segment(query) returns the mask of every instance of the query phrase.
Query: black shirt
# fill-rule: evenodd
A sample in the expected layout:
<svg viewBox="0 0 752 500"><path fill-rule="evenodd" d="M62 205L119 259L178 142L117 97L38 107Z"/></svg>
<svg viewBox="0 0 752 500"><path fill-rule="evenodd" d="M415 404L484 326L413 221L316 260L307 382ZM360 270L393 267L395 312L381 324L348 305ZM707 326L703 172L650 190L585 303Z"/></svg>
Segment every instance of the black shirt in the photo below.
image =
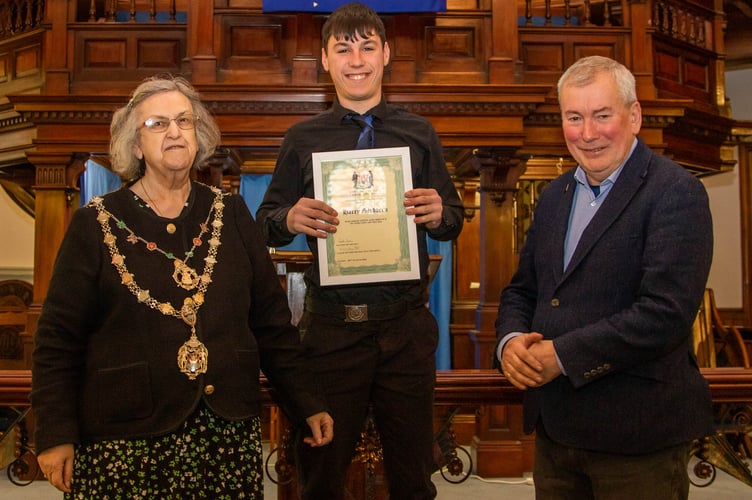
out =
<svg viewBox="0 0 752 500"><path fill-rule="evenodd" d="M449 240L457 237L463 225L463 208L453 182L448 173L438 136L428 120L420 116L389 104L382 98L381 102L367 113L374 115L375 148L409 147L413 188L434 188L442 198L444 206L442 224L433 230L420 223L417 229L421 276L419 281L320 287L316 238L307 237L308 245L314 255L313 264L306 274L308 293L328 302L347 304L383 304L406 300L411 303L423 299L427 283L428 256L426 234L437 240ZM269 246L277 247L287 244L296 236L287 230L286 217L289 210L302 197L314 198L312 162L312 153L354 149L361 130L359 125L346 117L353 111L343 108L336 99L331 109L296 124L289 129L282 143L272 180L257 213L257 218Z"/></svg>

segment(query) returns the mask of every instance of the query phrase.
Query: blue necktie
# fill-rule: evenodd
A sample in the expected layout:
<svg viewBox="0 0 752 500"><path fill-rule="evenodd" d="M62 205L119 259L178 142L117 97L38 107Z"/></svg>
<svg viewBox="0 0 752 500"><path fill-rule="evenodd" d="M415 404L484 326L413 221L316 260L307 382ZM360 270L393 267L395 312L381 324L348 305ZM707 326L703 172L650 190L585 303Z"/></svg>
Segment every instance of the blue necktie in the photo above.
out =
<svg viewBox="0 0 752 500"><path fill-rule="evenodd" d="M373 115L363 115L351 114L349 116L351 120L359 124L362 129L357 141L356 149L370 149L374 147L374 140Z"/></svg>

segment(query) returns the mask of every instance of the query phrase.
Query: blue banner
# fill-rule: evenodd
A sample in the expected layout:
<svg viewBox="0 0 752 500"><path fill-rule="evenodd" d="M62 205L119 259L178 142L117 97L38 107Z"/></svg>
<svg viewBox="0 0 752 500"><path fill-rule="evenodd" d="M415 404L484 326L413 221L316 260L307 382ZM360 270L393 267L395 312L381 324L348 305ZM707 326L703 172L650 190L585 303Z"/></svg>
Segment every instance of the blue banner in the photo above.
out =
<svg viewBox="0 0 752 500"><path fill-rule="evenodd" d="M379 13L422 12L441 12L446 11L446 0L362 0L361 3L369 6L375 11ZM263 0L262 5L263 12L286 11L295 11L328 13L353 0Z"/></svg>

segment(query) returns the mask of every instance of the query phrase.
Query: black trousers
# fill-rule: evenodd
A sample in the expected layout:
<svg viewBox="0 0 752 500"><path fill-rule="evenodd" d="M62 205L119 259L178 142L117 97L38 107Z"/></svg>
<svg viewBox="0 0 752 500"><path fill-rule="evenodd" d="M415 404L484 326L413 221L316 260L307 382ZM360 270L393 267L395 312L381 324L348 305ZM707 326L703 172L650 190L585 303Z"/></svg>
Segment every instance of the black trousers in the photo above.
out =
<svg viewBox="0 0 752 500"><path fill-rule="evenodd" d="M624 455L591 451L565 446L551 440L541 425L536 428L534 479L537 500L687 500L689 491L689 479L687 469L689 457L690 442L643 455Z"/></svg>
<svg viewBox="0 0 752 500"><path fill-rule="evenodd" d="M371 405L383 448L384 462L391 500L409 499L413 500L434 499L437 491L431 480L433 465L433 395L435 384L435 352L438 341L438 329L435 319L425 307L419 306L394 319L351 323L324 315L305 312L299 324L303 343L307 350L313 371L324 389L330 413L334 420L334 439L328 446L312 448L298 441L296 458L298 470L300 498L307 500L335 500L343 498L346 473L353 456L368 410Z"/></svg>

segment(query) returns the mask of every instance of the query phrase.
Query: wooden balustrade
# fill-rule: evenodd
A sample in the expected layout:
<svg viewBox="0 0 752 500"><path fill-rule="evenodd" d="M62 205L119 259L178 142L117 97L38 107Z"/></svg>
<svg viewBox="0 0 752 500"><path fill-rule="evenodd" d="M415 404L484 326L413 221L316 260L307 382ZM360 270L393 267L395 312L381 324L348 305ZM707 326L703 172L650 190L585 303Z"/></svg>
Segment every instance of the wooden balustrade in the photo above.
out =
<svg viewBox="0 0 752 500"><path fill-rule="evenodd" d="M157 13L163 13L167 14L165 21L170 22L176 22L176 12L184 12L188 10L187 0L106 0L102 3L95 0L90 0L88 12L88 22L158 22ZM127 15L127 19L119 18L118 13L123 13ZM142 13L147 16L137 16ZM81 5L79 1L79 12Z"/></svg>
<svg viewBox="0 0 752 500"><path fill-rule="evenodd" d="M435 396L436 413L438 417L451 411L446 408L473 407L478 408L479 418L491 407L510 405L519 409L523 392L513 387L497 370L467 370L450 370L437 372L437 382ZM713 402L719 407L732 408L740 403L745 407L743 419L750 417L747 408L752 400L752 370L739 368L709 368L701 370L710 385ZM0 370L0 406L10 406L22 411L28 408L31 385L31 374L29 370ZM383 475L383 470L376 466L380 459L372 463L354 463L349 476L349 485L356 491L365 483L373 483L376 476ZM270 421L270 434L275 448L286 449L289 434L285 432L286 420L280 415ZM295 498L296 484L284 455L285 451L276 458L287 464L282 470L288 470L285 483L279 485L278 499ZM262 395L265 405L272 408L272 415L277 412L272 396L272 390L262 375ZM26 467L33 472L24 480L33 480L37 470L31 463L34 459L26 454L22 458ZM450 429L453 446L458 446ZM33 423L33 414L29 413L26 417ZM33 441L24 445L33 450ZM25 433L31 432L23 423ZM477 474L486 475L479 468ZM383 481L378 481L383 488ZM370 467L369 472L364 471Z"/></svg>
<svg viewBox="0 0 752 500"><path fill-rule="evenodd" d="M41 0L16 0L12 2L8 1L0 2L0 40L11 37L21 35L27 32L40 27L42 21L44 2Z"/></svg>
<svg viewBox="0 0 752 500"><path fill-rule="evenodd" d="M455 405L496 405L521 404L522 392L517 389L495 370L487 369L437 370L437 383L435 393L435 404L440 406ZM739 403L752 402L752 370L740 368L704 368L700 370L709 383L714 403ZM0 370L0 406L26 407L30 405L29 398L31 387L31 372L27 370ZM262 392L266 404L272 404L269 385L262 375Z"/></svg>

